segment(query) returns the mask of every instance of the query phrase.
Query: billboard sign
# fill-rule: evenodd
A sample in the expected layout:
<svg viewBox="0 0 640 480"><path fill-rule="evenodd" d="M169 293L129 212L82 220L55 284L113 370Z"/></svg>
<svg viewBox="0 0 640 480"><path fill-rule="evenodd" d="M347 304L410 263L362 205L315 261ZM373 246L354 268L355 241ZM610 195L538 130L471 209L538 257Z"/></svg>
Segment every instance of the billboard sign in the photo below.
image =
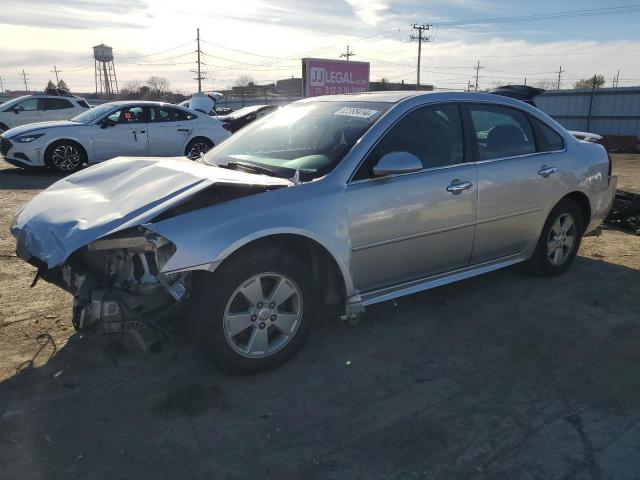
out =
<svg viewBox="0 0 640 480"><path fill-rule="evenodd" d="M304 93L306 97L324 95L350 93L365 92L369 90L369 82L370 64L367 62L346 61L327 59L304 58L302 61L302 70L304 89Z"/></svg>

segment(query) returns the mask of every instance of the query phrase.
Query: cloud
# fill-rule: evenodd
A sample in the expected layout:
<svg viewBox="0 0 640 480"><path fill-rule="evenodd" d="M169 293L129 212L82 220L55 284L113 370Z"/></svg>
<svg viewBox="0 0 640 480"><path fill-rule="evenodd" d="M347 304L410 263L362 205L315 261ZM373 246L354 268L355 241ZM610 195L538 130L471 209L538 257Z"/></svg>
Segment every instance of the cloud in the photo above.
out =
<svg viewBox="0 0 640 480"><path fill-rule="evenodd" d="M144 25L131 21L127 16L147 10L148 6L145 0L112 0L103 2L96 0L60 0L55 3L45 0L3 0L0 24L55 29L59 28L80 29L115 28L139 28Z"/></svg>
<svg viewBox="0 0 640 480"><path fill-rule="evenodd" d="M387 3L382 0L345 0L352 8L356 16L369 25L374 26L378 24L383 19L382 16L389 7Z"/></svg>

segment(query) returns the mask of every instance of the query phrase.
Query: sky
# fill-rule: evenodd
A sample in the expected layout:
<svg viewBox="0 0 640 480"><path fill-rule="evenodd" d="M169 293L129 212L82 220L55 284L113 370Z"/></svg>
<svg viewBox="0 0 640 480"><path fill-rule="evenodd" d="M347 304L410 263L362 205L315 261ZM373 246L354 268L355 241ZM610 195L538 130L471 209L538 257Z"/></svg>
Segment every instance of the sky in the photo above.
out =
<svg viewBox="0 0 640 480"><path fill-rule="evenodd" d="M92 46L103 43L113 47L119 87L133 80L143 81L153 75L167 77L173 90L188 94L195 91L196 29L200 28L205 91L229 88L240 75L249 75L259 84L301 75L301 57L339 58L349 45L354 60L371 62L371 80L416 82L417 43L410 41L412 23L432 25L422 49L421 84L432 84L439 88L462 89L475 80L477 61L481 67L478 81L480 90L502 84L536 84L557 82L557 71L562 67L562 88L570 88L576 80L602 73L609 87L619 68L619 86L640 85L640 3L581 0L523 2L491 0L221 0L58 0L3 0L0 9L0 77L6 90L24 90L21 72L26 71L29 90L42 90L49 79L55 79L54 65L62 71L60 75L75 93L95 91Z"/></svg>

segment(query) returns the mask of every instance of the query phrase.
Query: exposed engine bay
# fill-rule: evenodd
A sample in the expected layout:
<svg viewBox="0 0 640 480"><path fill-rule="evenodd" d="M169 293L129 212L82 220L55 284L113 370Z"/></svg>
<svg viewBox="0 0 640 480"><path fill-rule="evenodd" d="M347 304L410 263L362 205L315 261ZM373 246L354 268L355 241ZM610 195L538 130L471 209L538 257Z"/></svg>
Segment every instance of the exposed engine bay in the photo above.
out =
<svg viewBox="0 0 640 480"><path fill-rule="evenodd" d="M190 287L191 272L168 274L160 273L163 266L175 251L175 246L164 238L141 227L134 227L94 241L72 254L63 265L50 269L40 265L34 256L31 262L39 268L39 276L73 294L73 324L77 331L94 331L100 328L106 333L131 333L141 347L148 352L162 339L163 330L159 322L175 310L188 295Z"/></svg>

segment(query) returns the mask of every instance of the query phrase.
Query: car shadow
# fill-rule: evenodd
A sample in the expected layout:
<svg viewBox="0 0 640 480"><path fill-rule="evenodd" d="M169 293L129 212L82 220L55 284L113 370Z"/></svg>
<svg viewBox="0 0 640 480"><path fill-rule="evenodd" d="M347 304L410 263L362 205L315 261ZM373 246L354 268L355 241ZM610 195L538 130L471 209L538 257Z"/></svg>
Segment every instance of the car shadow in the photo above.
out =
<svg viewBox="0 0 640 480"><path fill-rule="evenodd" d="M73 334L62 348L41 337L33 352L50 358L43 367L21 364L15 375L0 384L0 466L8 478L136 478L143 475L161 478L366 478L479 478L564 477L571 473L596 471L606 478L632 478L624 474L640 471L640 460L623 454L640 444L640 348L640 276L637 270L580 256L566 274L551 278L530 277L519 268L511 268L368 308L366 316L355 326L335 321L320 320L303 350L282 367L258 375L229 376L208 365L189 343L184 328L175 328L177 358L169 347L157 355L143 355L128 340L111 342L102 335ZM597 459L584 453L591 444L603 446Z"/></svg>
<svg viewBox="0 0 640 480"><path fill-rule="evenodd" d="M22 168L4 165L0 166L0 189L5 190L37 190L44 189L67 175L54 172L46 168Z"/></svg>

